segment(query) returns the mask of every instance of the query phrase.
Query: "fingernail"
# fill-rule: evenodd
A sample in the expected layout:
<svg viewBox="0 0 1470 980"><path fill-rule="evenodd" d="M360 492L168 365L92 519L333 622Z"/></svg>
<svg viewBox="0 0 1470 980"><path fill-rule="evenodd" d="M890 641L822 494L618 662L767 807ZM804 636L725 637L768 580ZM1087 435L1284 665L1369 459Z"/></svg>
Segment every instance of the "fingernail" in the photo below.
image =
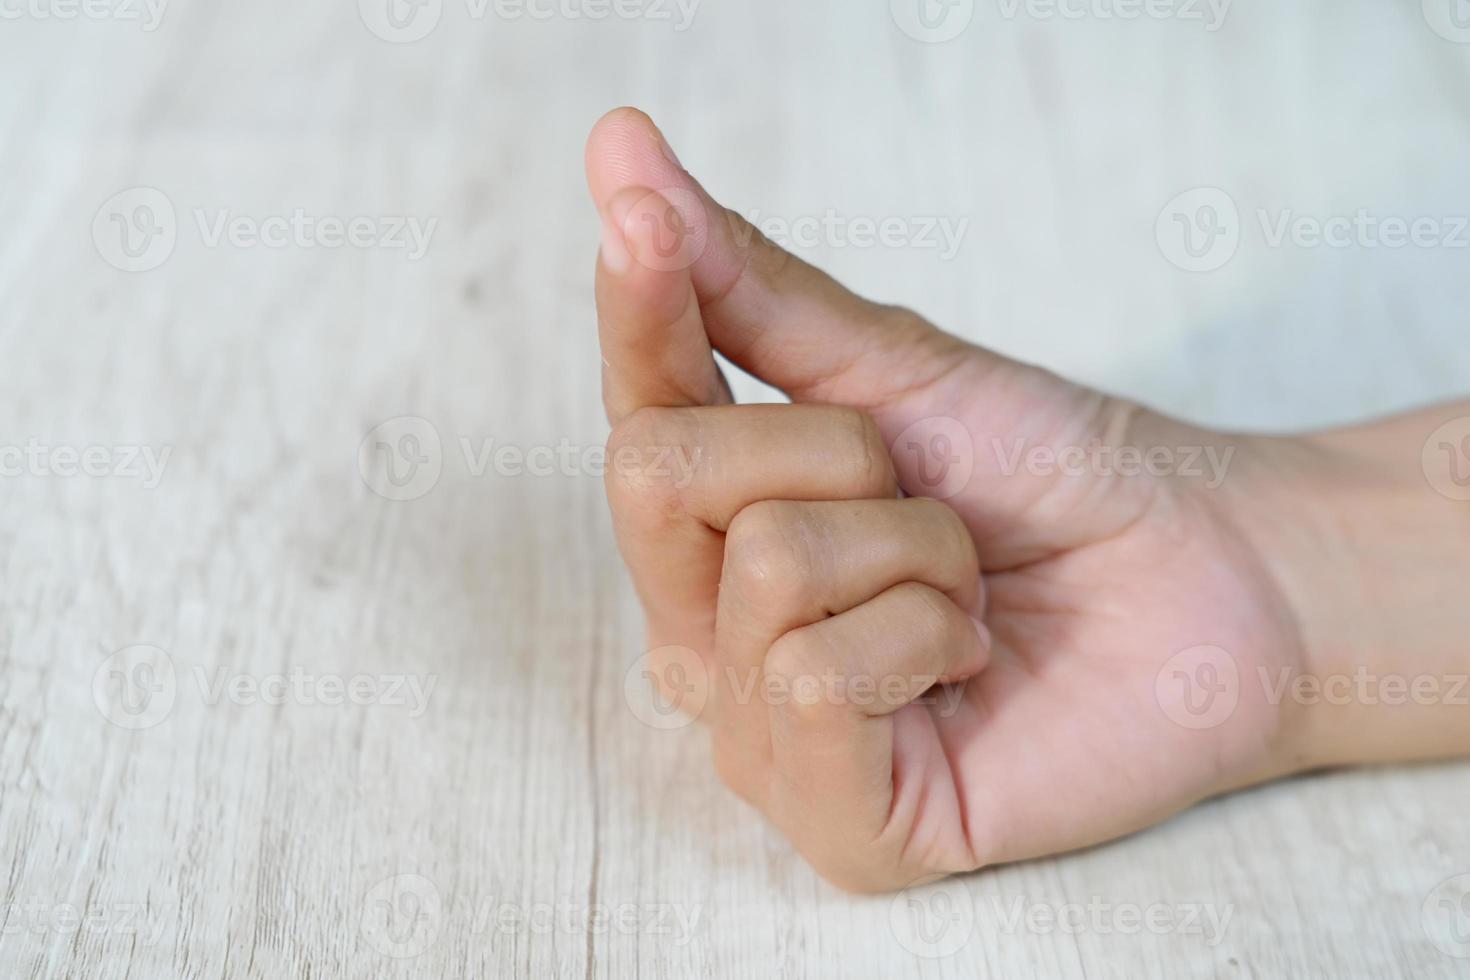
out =
<svg viewBox="0 0 1470 980"><path fill-rule="evenodd" d="M987 626L977 617L971 616L972 621L980 638L982 647L988 653L991 649L993 644L993 640L991 632Z"/></svg>
<svg viewBox="0 0 1470 980"><path fill-rule="evenodd" d="M609 219L604 219L602 228L601 261L611 273L620 274L626 271L632 259L621 229Z"/></svg>

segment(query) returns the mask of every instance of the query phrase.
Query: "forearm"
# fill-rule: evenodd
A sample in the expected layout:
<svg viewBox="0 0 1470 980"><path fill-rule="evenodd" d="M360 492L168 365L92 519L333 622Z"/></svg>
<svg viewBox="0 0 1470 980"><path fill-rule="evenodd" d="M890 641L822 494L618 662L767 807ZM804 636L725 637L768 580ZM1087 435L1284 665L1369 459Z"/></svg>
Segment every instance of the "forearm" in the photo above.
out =
<svg viewBox="0 0 1470 980"><path fill-rule="evenodd" d="M1282 703L1297 727L1296 768L1446 757L1470 752L1470 501L1455 499L1467 460L1460 445L1431 435L1452 419L1470 416L1470 402L1422 411L1372 425L1295 438L1242 440L1239 468L1223 489L1230 513L1257 548L1294 610L1306 660L1301 677L1249 679Z"/></svg>

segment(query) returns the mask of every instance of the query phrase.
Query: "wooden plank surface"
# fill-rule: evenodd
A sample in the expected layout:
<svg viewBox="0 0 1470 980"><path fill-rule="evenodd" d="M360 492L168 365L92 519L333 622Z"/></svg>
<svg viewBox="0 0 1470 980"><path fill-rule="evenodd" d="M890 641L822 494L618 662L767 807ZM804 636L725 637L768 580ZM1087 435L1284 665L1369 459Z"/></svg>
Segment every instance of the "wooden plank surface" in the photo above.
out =
<svg viewBox="0 0 1470 980"><path fill-rule="evenodd" d="M35 0L0 19L0 442L25 460L0 482L0 977L48 977L1433 977L1470 976L1470 961L1445 952L1441 883L1470 872L1470 766L1453 765L1326 774L1237 794L1110 847L980 874L921 896L854 898L829 888L714 779L703 734L650 728L624 694L641 627L611 540L593 453L603 440L589 275L598 233L581 183L581 140L601 110L623 102L648 107L715 194L760 220L894 218L964 225L956 249L862 246L834 231L799 249L866 293L910 305L974 340L1207 423L1277 429L1342 422L1470 390L1467 250L1272 247L1257 214L1470 214L1470 45L1438 35L1418 0L1239 1L1218 26L1183 16L1119 20L1093 2L1051 19L1036 4L982 3L951 41L915 41L883 3L704 0L596 20L577 2L546 18L448 0L391 29L376 1L214 3L106 4L64 20L65 0ZM1156 219L1174 196L1195 186L1222 189L1241 213L1239 251L1215 272L1182 272L1156 240ZM359 245L290 228L300 220L367 218ZM402 487L384 482L379 442L400 454ZM539 476L493 450L541 448ZM952 923L923 940L913 922Z"/></svg>

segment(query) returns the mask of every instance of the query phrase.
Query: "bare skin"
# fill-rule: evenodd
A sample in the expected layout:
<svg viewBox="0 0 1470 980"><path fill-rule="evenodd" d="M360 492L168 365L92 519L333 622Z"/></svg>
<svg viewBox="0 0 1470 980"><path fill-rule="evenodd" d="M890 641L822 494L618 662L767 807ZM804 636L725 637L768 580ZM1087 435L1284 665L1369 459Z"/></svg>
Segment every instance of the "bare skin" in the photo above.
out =
<svg viewBox="0 0 1470 980"><path fill-rule="evenodd" d="M1464 599L1470 552L1470 506L1434 492L1420 456L1431 431L1470 408L1447 407L1367 428L1290 439L1208 433L947 336L911 312L866 301L772 244L704 193L644 114L623 108L600 121L587 145L588 180L605 229L596 277L606 406L613 428L607 489L620 545L648 617L649 646L665 659L693 656L720 778L778 825L821 873L842 887L867 892L1101 842L1141 829L1209 795L1318 766L1452 756L1470 749L1470 709L1453 704L1454 677L1470 672L1470 603ZM1441 680L1437 702L1402 704L1361 692L1324 699L1291 684L1364 672ZM713 357L714 350L790 395L791 406L735 406ZM1129 470L1115 453L1126 446L1177 465ZM961 479L936 485L934 451L962 462ZM1194 453L1223 465L1216 481L1182 472Z"/></svg>

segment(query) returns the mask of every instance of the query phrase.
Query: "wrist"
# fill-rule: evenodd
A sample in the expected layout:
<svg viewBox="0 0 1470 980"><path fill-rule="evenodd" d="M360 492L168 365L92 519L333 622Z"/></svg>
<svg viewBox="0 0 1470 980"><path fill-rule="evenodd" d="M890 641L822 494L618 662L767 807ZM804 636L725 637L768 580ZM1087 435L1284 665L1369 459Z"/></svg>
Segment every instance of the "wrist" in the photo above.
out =
<svg viewBox="0 0 1470 980"><path fill-rule="evenodd" d="M1219 495L1231 519L1257 551L1292 613L1300 635L1301 663L1278 676L1244 679L1281 707L1285 729L1292 733L1283 768L1300 770L1338 765L1434 758L1463 753L1470 743L1470 585L1470 506L1436 492L1424 469L1421 447L1438 422L1405 418L1382 426L1295 438L1242 438L1238 470Z"/></svg>

